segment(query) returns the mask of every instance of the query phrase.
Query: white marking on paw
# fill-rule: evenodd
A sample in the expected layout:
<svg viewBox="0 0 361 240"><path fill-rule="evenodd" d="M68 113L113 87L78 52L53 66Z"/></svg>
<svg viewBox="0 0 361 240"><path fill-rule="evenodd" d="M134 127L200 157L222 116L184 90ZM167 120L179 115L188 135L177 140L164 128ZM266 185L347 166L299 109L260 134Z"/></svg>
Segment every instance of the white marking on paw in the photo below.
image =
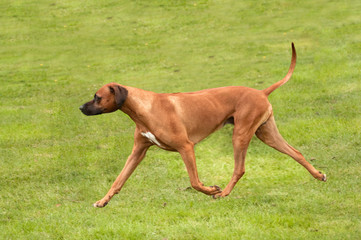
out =
<svg viewBox="0 0 361 240"><path fill-rule="evenodd" d="M149 132L143 133L142 131L141 135L147 138L148 138L149 141L154 144L158 145L159 147L163 147L162 146L156 138L151 132Z"/></svg>

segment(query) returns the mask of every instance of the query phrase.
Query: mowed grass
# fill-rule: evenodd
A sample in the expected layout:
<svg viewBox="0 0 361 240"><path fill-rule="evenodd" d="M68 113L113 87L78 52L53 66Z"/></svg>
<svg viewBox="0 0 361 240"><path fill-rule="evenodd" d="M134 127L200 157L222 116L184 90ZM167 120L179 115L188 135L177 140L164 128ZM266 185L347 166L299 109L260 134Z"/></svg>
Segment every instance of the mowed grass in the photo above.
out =
<svg viewBox="0 0 361 240"><path fill-rule="evenodd" d="M361 32L361 1L161 1L0 1L0 121L0 239L361 239L361 164L360 160L361 104ZM291 42L295 42L298 58L296 69L291 80L272 94L270 98L280 131L290 144L301 151L314 166L328 175L326 184L316 180L301 166L292 159L270 148L254 137L246 157L246 173L227 198L217 200L191 189L188 176L179 154L166 152L154 147L149 150L145 159L126 183L120 194L115 196L106 208L96 210L91 204L103 197L121 170L132 148L134 123L121 112L93 117L83 116L77 107L91 99L96 90L106 83L114 82L158 92L193 91L221 86L240 85L262 89L283 78L287 71L291 56ZM218 185L224 188L230 179L233 171L232 126L227 126L196 146L197 164L201 180L207 185Z"/></svg>

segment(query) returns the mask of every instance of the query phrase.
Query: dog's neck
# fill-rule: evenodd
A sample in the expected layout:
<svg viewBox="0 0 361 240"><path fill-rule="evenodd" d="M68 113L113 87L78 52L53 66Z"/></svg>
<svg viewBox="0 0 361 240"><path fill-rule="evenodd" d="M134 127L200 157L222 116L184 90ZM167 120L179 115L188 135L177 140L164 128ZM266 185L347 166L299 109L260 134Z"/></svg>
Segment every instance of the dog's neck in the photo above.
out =
<svg viewBox="0 0 361 240"><path fill-rule="evenodd" d="M122 86L125 87L128 91L128 95L123 105L120 110L127 114L133 121L138 122L143 122L142 117L146 115L147 112L151 112L152 104L154 97L155 93L148 91L131 87L126 86Z"/></svg>

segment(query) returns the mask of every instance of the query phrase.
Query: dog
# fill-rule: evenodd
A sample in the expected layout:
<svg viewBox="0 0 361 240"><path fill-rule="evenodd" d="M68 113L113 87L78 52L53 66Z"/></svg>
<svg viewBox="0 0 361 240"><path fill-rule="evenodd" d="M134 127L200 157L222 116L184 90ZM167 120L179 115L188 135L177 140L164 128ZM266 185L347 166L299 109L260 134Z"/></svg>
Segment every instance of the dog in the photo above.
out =
<svg viewBox="0 0 361 240"><path fill-rule="evenodd" d="M114 112L120 110L127 114L135 122L134 145L131 153L127 160L123 169L105 196L92 206L97 207L105 207L114 195L119 193L124 184L145 156L148 149L153 145L165 150L179 152L185 164L190 180L191 186L198 191L216 198L228 196L236 184L245 172L245 162L246 152L252 137L254 134L266 144L291 157L308 170L313 177L321 181L326 181L326 175L317 170L305 159L301 153L287 143L280 134L276 125L271 105L267 97L276 89L287 82L291 77L296 65L296 50L292 42L292 58L288 72L284 78L264 90L258 90L246 87L238 86L223 87L183 93L157 93L114 83L106 84L96 92L93 99L80 107L81 112L88 116ZM230 181L223 191L219 186L204 186L198 176L194 149L195 145L215 131L221 128L226 124L234 124L232 139L235 165L233 174Z"/></svg>

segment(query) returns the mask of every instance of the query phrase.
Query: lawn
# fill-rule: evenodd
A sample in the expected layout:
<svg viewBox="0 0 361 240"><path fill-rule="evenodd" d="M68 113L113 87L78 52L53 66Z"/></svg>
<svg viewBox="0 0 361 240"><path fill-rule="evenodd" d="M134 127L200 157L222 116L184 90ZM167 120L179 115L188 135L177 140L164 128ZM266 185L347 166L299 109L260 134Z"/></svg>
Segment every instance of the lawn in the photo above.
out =
<svg viewBox="0 0 361 240"><path fill-rule="evenodd" d="M1 0L0 6L0 239L360 239L361 233L361 33L361 2L356 0L344 1L210 1L161 0L155 1L89 1ZM287 72L291 56L291 42L295 43L298 56L297 66L292 79L269 96L280 132L289 143L301 151L314 166L328 175L327 183L315 180L306 170L291 158L268 147L256 138L252 140L246 157L246 173L228 197L217 200L191 189L188 176L179 154L167 152L154 147L149 150L145 159L126 183L120 194L115 196L105 209L92 208L92 204L103 197L121 170L132 148L134 125L130 118L121 112L91 117L84 116L77 107L92 98L96 90L106 83L113 82L157 92L178 92L225 86L239 85L263 89L283 78ZM207 185L226 186L233 172L232 126L228 125L196 146L196 156L200 178Z"/></svg>

